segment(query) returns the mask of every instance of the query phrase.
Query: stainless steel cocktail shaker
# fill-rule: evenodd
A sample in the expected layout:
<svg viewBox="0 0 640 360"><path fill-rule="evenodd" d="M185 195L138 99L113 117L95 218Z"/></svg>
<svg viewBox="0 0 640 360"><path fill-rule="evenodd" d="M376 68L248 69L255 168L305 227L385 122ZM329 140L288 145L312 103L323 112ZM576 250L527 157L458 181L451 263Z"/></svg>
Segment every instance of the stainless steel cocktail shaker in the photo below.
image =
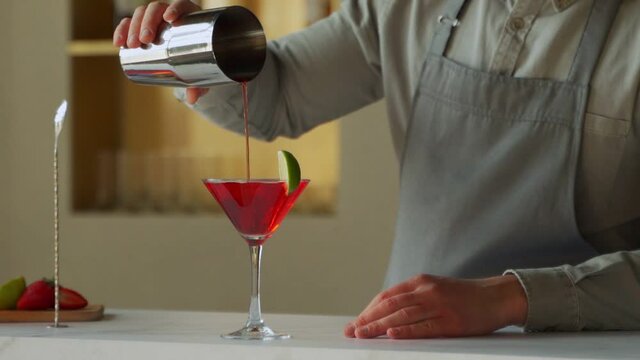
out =
<svg viewBox="0 0 640 360"><path fill-rule="evenodd" d="M132 81L142 84L181 87L212 86L225 83L249 81L257 76L262 69L266 58L266 40L262 26L254 14L247 9L239 6L233 6L192 13L163 28L154 43L133 49L122 48L119 54L122 68L126 76Z"/></svg>

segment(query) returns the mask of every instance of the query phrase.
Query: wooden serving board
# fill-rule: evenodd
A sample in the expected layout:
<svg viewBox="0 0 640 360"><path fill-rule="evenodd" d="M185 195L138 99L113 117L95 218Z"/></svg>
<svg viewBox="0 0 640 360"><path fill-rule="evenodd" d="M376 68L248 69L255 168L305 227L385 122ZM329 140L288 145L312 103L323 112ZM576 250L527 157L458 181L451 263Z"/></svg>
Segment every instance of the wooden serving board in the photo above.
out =
<svg viewBox="0 0 640 360"><path fill-rule="evenodd" d="M0 323L33 322L43 322L41 323L53 322L54 316L54 310L35 310L31 311L19 310L0 310ZM83 309L73 310L61 310L59 314L59 322L76 322L97 321L102 319L104 314L104 305L89 305Z"/></svg>

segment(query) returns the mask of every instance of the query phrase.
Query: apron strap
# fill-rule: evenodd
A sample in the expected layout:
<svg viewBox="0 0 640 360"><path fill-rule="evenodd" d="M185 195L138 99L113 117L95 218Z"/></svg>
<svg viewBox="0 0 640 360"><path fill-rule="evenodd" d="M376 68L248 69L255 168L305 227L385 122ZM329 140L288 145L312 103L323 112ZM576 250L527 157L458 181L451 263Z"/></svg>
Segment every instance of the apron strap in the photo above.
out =
<svg viewBox="0 0 640 360"><path fill-rule="evenodd" d="M617 15L621 0L594 0L590 14L577 51L574 58L573 64L568 77L568 81L587 86L589 84L593 73L597 64L607 39L611 26Z"/></svg>
<svg viewBox="0 0 640 360"><path fill-rule="evenodd" d="M443 56L445 52L453 27L458 26L459 23L458 16L467 0L447 0L444 14L441 14L438 18L438 26L431 43L429 53L436 55Z"/></svg>

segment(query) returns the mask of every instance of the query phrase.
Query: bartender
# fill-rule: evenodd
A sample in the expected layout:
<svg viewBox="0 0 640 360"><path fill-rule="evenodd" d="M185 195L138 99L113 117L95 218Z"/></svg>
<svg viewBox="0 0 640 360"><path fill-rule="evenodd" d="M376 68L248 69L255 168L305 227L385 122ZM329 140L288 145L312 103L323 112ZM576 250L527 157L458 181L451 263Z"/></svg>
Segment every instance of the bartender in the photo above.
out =
<svg viewBox="0 0 640 360"><path fill-rule="evenodd" d="M386 97L391 132L401 169L400 198L396 234L385 287L344 331L347 337L425 338L482 335L508 325L519 325L530 331L640 330L640 72L640 0L344 0L339 11L307 29L269 43L266 64L260 75L249 84L252 134L267 141L279 136L296 137L320 125ZM116 46L137 47L153 41L162 22L171 22L199 8L188 0L179 0L169 5L158 1L139 8L116 28L113 39ZM236 87L176 90L178 97L216 123L233 131L242 132L241 99Z"/></svg>

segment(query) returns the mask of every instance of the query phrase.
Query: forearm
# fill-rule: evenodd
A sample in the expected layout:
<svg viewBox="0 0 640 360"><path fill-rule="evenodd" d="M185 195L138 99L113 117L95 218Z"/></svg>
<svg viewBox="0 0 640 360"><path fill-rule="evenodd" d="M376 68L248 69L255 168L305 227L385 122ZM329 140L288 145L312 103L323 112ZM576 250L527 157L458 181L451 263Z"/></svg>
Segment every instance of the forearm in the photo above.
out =
<svg viewBox="0 0 640 360"><path fill-rule="evenodd" d="M219 126L242 135L244 131L241 84L227 84L213 87L193 105L189 105L186 101L186 89L179 88L174 90L175 96L186 105L203 115L207 119ZM251 136L260 139L269 139L263 125L270 122L273 117L269 115L274 113L279 100L277 95L280 91L278 82L273 82L268 80L279 76L273 65L273 56L268 49L265 65L260 75L248 83L249 105L249 128ZM256 89L260 91L256 95Z"/></svg>
<svg viewBox="0 0 640 360"><path fill-rule="evenodd" d="M307 29L269 43L267 60L264 69L257 78L249 83L250 129L254 136L269 140L279 136L296 137L323 123L334 119L382 98L382 85L377 59L377 44L371 41L370 32L376 31L372 22L358 22L359 13L363 11L360 1L346 1L339 12ZM242 105L240 87L234 85L213 88L195 104L194 109L224 128L242 133ZM183 98L184 90L176 90L177 96Z"/></svg>

